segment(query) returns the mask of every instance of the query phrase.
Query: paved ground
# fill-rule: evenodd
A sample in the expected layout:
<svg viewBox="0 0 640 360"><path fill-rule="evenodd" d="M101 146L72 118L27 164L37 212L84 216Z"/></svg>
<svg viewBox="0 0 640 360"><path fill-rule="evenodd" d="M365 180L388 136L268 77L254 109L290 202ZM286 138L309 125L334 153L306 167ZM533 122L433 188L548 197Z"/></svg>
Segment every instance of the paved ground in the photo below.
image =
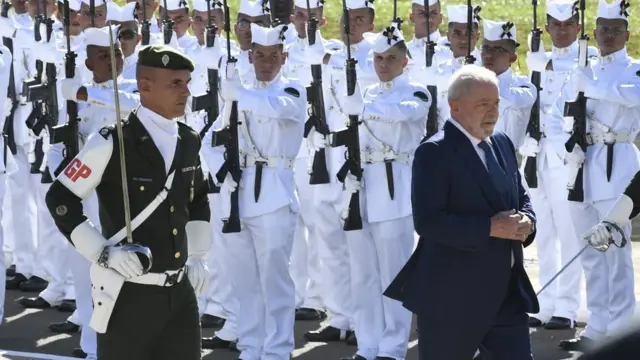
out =
<svg viewBox="0 0 640 360"><path fill-rule="evenodd" d="M25 294L12 291L7 293L5 313L6 321L0 328L0 360L14 359L18 360L37 359L60 360L72 359L67 357L72 349L78 346L78 335L57 335L48 331L47 324L56 321L63 321L69 315L55 310L25 310L15 304L13 300ZM297 347L293 357L302 360L337 360L344 356L349 356L355 351L355 347L350 347L345 344L306 343L301 336L306 331L317 328L321 324L313 322L297 322L296 327L296 341ZM536 360L555 360L576 359L579 354L562 351L557 346L558 341L565 338L573 337L574 331L531 331L534 353ZM525 251L527 269L536 285L538 270L534 246ZM237 353L225 350L205 353L204 359L228 360L236 359ZM417 347L414 333L411 340L409 354L406 360L417 360ZM636 280L637 298L640 299L640 287L638 283L640 276L640 266L636 266ZM634 253L635 264L640 264L640 250L636 249ZM586 321L587 311L583 308L580 312L579 321ZM205 335L210 335L210 331L205 331Z"/></svg>

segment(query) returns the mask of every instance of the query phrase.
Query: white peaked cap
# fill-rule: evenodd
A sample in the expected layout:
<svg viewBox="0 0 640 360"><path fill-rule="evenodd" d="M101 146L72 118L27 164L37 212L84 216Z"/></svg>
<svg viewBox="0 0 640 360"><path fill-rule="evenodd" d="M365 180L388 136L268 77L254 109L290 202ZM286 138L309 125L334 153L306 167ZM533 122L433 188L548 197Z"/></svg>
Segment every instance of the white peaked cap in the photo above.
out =
<svg viewBox="0 0 640 360"><path fill-rule="evenodd" d="M166 0L166 6L168 11L170 11L182 9L189 8L189 4L188 4L187 0ZM164 1L160 1L160 6L164 8Z"/></svg>
<svg viewBox="0 0 640 360"><path fill-rule="evenodd" d="M565 21L571 18L576 14L576 3L572 0L553 0L547 2L547 15L548 15L560 21Z"/></svg>
<svg viewBox="0 0 640 360"><path fill-rule="evenodd" d="M103 47L110 47L110 38L109 29L111 28L113 32L113 40L114 44L118 43L118 38L119 26L107 26L100 28L88 28L84 30L85 39L85 43L87 46L92 45Z"/></svg>
<svg viewBox="0 0 640 360"><path fill-rule="evenodd" d="M483 30L484 38L489 41L508 40L514 40L517 44L516 29L516 25L510 22L499 22L488 20L483 20Z"/></svg>
<svg viewBox="0 0 640 360"><path fill-rule="evenodd" d="M241 0L239 12L248 16L253 17L261 16L266 15L263 6L263 1L261 0L254 1L246 0Z"/></svg>
<svg viewBox="0 0 640 360"><path fill-rule="evenodd" d="M347 9L353 9L368 8L376 10L375 9L375 5L373 4L373 0L346 0L346 5Z"/></svg>
<svg viewBox="0 0 640 360"><path fill-rule="evenodd" d="M69 4L70 10L75 11L79 11L81 8L81 2L78 0L69 0ZM59 4L60 3L64 5L65 1L64 0L62 1L59 0Z"/></svg>
<svg viewBox="0 0 640 360"><path fill-rule="evenodd" d="M421 0L412 0L412 3L418 5L424 6L425 1ZM428 5L431 6L435 5L440 0L428 0Z"/></svg>
<svg viewBox="0 0 640 360"><path fill-rule="evenodd" d="M106 21L126 22L135 20L135 11L137 2L131 2L127 3L123 6L118 6L114 1L108 1L107 4L107 10Z"/></svg>
<svg viewBox="0 0 640 360"><path fill-rule="evenodd" d="M604 0L599 0L599 3L596 18L613 19L621 19L629 21L629 14L628 10L630 6L629 1L625 0L615 0L611 3L608 3Z"/></svg>
<svg viewBox="0 0 640 360"><path fill-rule="evenodd" d="M325 0L309 0L309 8L312 9L323 7L324 7ZM295 0L295 7L303 8L306 9L307 7L307 0Z"/></svg>
<svg viewBox="0 0 640 360"><path fill-rule="evenodd" d="M263 46L267 46L280 45L284 43L284 34L288 27L282 24L272 28L263 27L252 22L251 26L251 30L252 42Z"/></svg>
<svg viewBox="0 0 640 360"><path fill-rule="evenodd" d="M105 0L94 0L94 6L100 6L104 4L105 4ZM90 6L90 0L82 0L82 4L83 3Z"/></svg>
<svg viewBox="0 0 640 360"><path fill-rule="evenodd" d="M205 0L193 0L192 3L193 9L200 12L205 12L208 10L207 5L207 1ZM222 3L218 0L211 0L210 3L210 8L212 11L217 9L221 9L222 7Z"/></svg>
<svg viewBox="0 0 640 360"><path fill-rule="evenodd" d="M468 5L452 5L447 7L447 12L448 22L466 24L468 20ZM473 16L472 14L473 23L478 24L480 19L479 15L481 8L480 6L473 6Z"/></svg>
<svg viewBox="0 0 640 360"><path fill-rule="evenodd" d="M402 32L396 22L393 22L390 26L384 29L384 30L377 34L373 48L374 53L384 53L396 44L405 40Z"/></svg>

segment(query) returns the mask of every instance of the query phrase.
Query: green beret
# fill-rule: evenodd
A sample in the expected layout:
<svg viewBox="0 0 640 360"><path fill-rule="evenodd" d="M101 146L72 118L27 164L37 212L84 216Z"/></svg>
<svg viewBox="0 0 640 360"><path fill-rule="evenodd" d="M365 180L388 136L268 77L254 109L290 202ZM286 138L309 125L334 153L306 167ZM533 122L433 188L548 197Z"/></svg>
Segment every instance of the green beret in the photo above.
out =
<svg viewBox="0 0 640 360"><path fill-rule="evenodd" d="M143 66L173 70L188 70L193 73L194 69L194 64L191 59L182 52L166 45L149 45L141 48L138 53L138 59L137 64Z"/></svg>

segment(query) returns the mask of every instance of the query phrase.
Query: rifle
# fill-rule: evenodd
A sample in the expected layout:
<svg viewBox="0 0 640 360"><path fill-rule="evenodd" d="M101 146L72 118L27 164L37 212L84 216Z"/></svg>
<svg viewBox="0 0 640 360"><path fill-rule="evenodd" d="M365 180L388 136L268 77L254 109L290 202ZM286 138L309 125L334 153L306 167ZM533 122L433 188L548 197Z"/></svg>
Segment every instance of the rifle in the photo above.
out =
<svg viewBox="0 0 640 360"><path fill-rule="evenodd" d="M142 8L143 18L144 18L141 25L141 33L142 37L141 42L142 46L144 46L149 45L150 41L150 23L146 15L146 4L145 0L142 0Z"/></svg>
<svg viewBox="0 0 640 360"><path fill-rule="evenodd" d="M310 106L310 116L305 127L305 136L306 138L312 126L315 130L326 137L329 133L329 130L326 118L322 79L322 64L311 65L311 70L312 80L310 85L307 89L307 95ZM330 183L329 173L327 168L325 148L322 148L315 152L312 165L309 183L313 185L318 184L326 184ZM319 21L311 12L310 4L309 0L307 0L308 23L307 24L307 35L309 46L315 45L316 40L316 32L318 27Z"/></svg>
<svg viewBox="0 0 640 360"><path fill-rule="evenodd" d="M79 152L78 133L78 123L79 123L77 103L67 99L66 104L67 116L68 118L66 123L62 125L53 126L51 137L50 144L63 143L65 147L63 154L64 159L59 166L54 172L55 177L62 171ZM65 78L70 79L75 77L76 58L77 54L71 50L70 33L70 7L69 0L64 0L64 26L66 35L67 47L67 52L65 56Z"/></svg>
<svg viewBox="0 0 640 360"><path fill-rule="evenodd" d="M36 68L36 76L32 79L28 79L24 80L23 84L23 88L22 95L28 98L28 91L30 87L36 85L40 84L42 80L43 68L44 68L42 60L36 60L35 66ZM40 25L46 17L41 13L40 6L40 1L36 1L36 16L34 20L34 38L35 42L41 42ZM46 12L46 5L45 7L45 14Z"/></svg>
<svg viewBox="0 0 640 360"><path fill-rule="evenodd" d="M19 102L15 86L14 65L12 60L9 74L8 95L8 99L10 99L12 106L10 112L6 116L5 123L3 129L3 134L5 146L4 153L4 161L6 166L7 156L7 148L13 155L17 154L17 149L15 141L14 128L14 118L15 112L19 104ZM2 0L0 12L0 16L8 18L8 12L11 6L6 0ZM13 47L13 40L10 38L3 37L3 44L8 48L12 55L14 54Z"/></svg>
<svg viewBox="0 0 640 360"><path fill-rule="evenodd" d="M226 126L219 130L213 132L213 142L212 147L224 145L225 149L225 161L219 170L216 174L216 178L219 183L223 183L227 174L230 174L233 180L239 185L241 179L242 171L240 167L239 138L238 128L239 124L238 101L232 101L231 104L225 103L223 110L223 121L227 122ZM230 196L230 213L228 218L223 220L222 233L237 233L241 231L241 226L239 214L239 200L238 187ZM225 23L225 29L227 45L227 55L226 74L227 78L234 76L235 66L237 59L231 55L230 30L230 15L227 0L223 0Z"/></svg>
<svg viewBox="0 0 640 360"><path fill-rule="evenodd" d="M206 124L200 133L200 137L203 138L209 130L219 115L219 108L218 95L219 91L218 76L218 70L208 68L207 71L209 87L206 94L193 98L192 103L192 111L196 112L198 111L205 110L207 114L207 122ZM206 47L211 48L215 45L215 41L217 30L216 26L212 23L211 14L211 0L206 0L207 4L207 9L208 23L206 27Z"/></svg>
<svg viewBox="0 0 640 360"><path fill-rule="evenodd" d="M586 155L587 149L587 144L586 135L587 127L586 109L587 101L584 92L579 92L575 101L565 102L564 113L565 117L572 117L574 120L572 133L565 145L566 152L571 152L578 145ZM580 22L582 24L581 35L578 43L579 47L578 66L583 68L587 66L588 37L585 33L584 25L585 25L584 19L586 7L585 0L579 0ZM583 178L584 164L581 164L579 168L571 171L571 176L575 175L575 183L568 185L569 192L568 197L568 201L580 202L584 202L584 187Z"/></svg>
<svg viewBox="0 0 640 360"><path fill-rule="evenodd" d="M437 86L433 85L429 85L427 86L432 102L428 114L426 128L426 138L429 138L438 132L438 114L437 101L438 97ZM430 39L430 23L429 0L424 0L424 15L426 20L427 34L427 41L425 49L426 68L430 68L433 64L433 57L435 53L435 48L436 44Z"/></svg>
<svg viewBox="0 0 640 360"><path fill-rule="evenodd" d="M91 27L95 27L95 0L90 0L89 6L90 16L90 21Z"/></svg>
<svg viewBox="0 0 640 360"><path fill-rule="evenodd" d="M338 172L337 177L339 181L344 183L347 174L350 173L356 177L358 181L361 181L363 175L361 162L359 136L359 125L360 123L358 115L349 115L349 122L346 128L333 133L331 144L332 147L347 146L346 157L346 161ZM350 96L354 94L357 80L356 67L357 60L352 57L350 46L351 45L349 37L350 31L350 23L348 10L346 4L346 0L342 0L345 37L346 42L345 46L347 53L346 67L347 95ZM348 212L343 229L346 231L359 230L363 228L360 206L359 191L352 194L350 200L348 207Z"/></svg>
<svg viewBox="0 0 640 360"><path fill-rule="evenodd" d="M56 65L53 63L47 63L45 68L46 82L43 82L41 73L37 84L29 86L27 93L27 101L34 102L34 110L28 118L26 122L28 126L37 137L45 126L51 127L57 125L58 111L58 104L56 79L57 73ZM46 14L46 7L45 7L42 21L46 27L46 40L48 43L53 35L53 19Z"/></svg>
<svg viewBox="0 0 640 360"><path fill-rule="evenodd" d="M468 38L467 55L465 58L465 65L474 64L476 60L472 53L472 43L473 21L473 8L471 0L467 0L468 13L467 14L467 34Z"/></svg>
<svg viewBox="0 0 640 360"><path fill-rule="evenodd" d="M540 123L540 107L541 73L537 71L533 71L531 75L531 83L535 86L537 94L535 102L531 110L530 119L528 125L527 132L531 138L539 142L541 138ZM525 161L524 174L525 180L530 188L538 188L537 169L537 156L527 157ZM542 31L537 26L537 0L532 0L533 10L533 27L531 33L531 52L538 52L540 45Z"/></svg>
<svg viewBox="0 0 640 360"><path fill-rule="evenodd" d="M174 25L173 20L170 19L168 13L167 2L168 1L164 0L163 5L163 28L164 44L166 45L170 44L173 33L173 27Z"/></svg>

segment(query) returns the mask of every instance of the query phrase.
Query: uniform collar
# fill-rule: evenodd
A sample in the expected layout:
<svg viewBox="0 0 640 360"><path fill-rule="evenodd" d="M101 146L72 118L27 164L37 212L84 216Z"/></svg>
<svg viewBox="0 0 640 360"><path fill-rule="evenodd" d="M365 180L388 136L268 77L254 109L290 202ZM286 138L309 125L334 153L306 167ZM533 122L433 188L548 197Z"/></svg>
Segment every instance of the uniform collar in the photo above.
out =
<svg viewBox="0 0 640 360"><path fill-rule="evenodd" d="M137 110L136 115L143 125L146 125L150 122L156 125L160 128L168 132L177 134L178 130L177 125L177 120L173 120L165 118L149 109L141 105ZM150 130L145 126L148 132Z"/></svg>
<svg viewBox="0 0 640 360"><path fill-rule="evenodd" d="M415 35L414 37L414 41L421 41L425 45L428 39L433 42L436 43L442 38L442 36L439 31L440 30L437 30L430 34L429 33L429 37L415 38Z"/></svg>
<svg viewBox="0 0 640 360"><path fill-rule="evenodd" d="M552 55L557 58L561 58L566 57L572 54L577 53L578 47L578 43L576 40L575 42L568 46L569 47L562 48L558 48L554 46L552 48Z"/></svg>
<svg viewBox="0 0 640 360"><path fill-rule="evenodd" d="M132 54L124 59L124 66L126 66L130 64L135 63L137 62L138 56L137 52L134 51Z"/></svg>
<svg viewBox="0 0 640 360"><path fill-rule="evenodd" d="M93 79L91 82L91 84L94 88L103 89L112 89L114 88L113 84L113 80L109 80L105 82L100 83L96 83ZM120 83L122 80L122 78L120 77L116 80Z"/></svg>
<svg viewBox="0 0 640 360"><path fill-rule="evenodd" d="M404 84L408 82L408 74L405 72L390 81L385 82L381 81L378 82L379 88L382 91L389 90L393 89L398 86Z"/></svg>
<svg viewBox="0 0 640 360"><path fill-rule="evenodd" d="M260 81L256 79L254 80L253 84L253 88L256 89L264 89L269 87L273 84L279 81L281 77L281 72L276 75L276 77L271 81Z"/></svg>
<svg viewBox="0 0 640 360"><path fill-rule="evenodd" d="M598 56L598 65L602 65L601 66L616 62L622 61L626 61L628 57L626 47L624 47L624 48L618 51L613 53L606 56Z"/></svg>
<svg viewBox="0 0 640 360"><path fill-rule="evenodd" d="M509 83L512 78L513 74L513 73L510 67L508 69L499 75L497 77L499 81L500 84L507 83Z"/></svg>

